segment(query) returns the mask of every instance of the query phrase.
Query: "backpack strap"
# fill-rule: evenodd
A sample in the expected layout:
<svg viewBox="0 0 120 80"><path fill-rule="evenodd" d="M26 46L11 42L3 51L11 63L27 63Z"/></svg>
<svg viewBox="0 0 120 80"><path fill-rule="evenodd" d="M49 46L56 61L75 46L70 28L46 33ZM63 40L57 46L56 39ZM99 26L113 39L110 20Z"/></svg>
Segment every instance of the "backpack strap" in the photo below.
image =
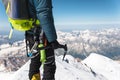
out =
<svg viewBox="0 0 120 80"><path fill-rule="evenodd" d="M28 53L32 48L34 44L34 35L33 28L32 30L26 31L25 32L25 37L26 49L27 56L29 57L31 55L28 55Z"/></svg>
<svg viewBox="0 0 120 80"><path fill-rule="evenodd" d="M11 28L9 35L8 39L9 38L10 40L13 34L13 28Z"/></svg>
<svg viewBox="0 0 120 80"><path fill-rule="evenodd" d="M26 31L25 30L25 35L26 49L27 53L32 50L35 48L33 47L35 47L39 44L40 40L39 38L41 31L40 27L35 27L30 30ZM28 50L28 48L29 48L29 49Z"/></svg>

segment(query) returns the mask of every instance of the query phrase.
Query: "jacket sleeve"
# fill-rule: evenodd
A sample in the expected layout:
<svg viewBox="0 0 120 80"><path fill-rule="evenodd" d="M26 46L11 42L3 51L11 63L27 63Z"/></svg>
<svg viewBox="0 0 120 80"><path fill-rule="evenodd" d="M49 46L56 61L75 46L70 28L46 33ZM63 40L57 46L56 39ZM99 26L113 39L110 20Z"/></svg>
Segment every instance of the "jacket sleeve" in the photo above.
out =
<svg viewBox="0 0 120 80"><path fill-rule="evenodd" d="M36 9L37 18L40 20L40 23L44 32L45 32L45 34L49 42L55 41L57 38L56 30L55 29L53 17L52 10L52 1L50 0L34 0L34 5Z"/></svg>

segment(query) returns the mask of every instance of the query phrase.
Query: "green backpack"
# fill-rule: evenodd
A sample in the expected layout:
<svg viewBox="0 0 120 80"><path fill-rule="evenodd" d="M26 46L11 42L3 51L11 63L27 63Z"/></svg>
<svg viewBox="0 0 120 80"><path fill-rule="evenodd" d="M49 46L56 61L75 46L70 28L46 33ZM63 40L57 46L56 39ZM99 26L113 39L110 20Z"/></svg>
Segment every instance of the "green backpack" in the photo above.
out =
<svg viewBox="0 0 120 80"><path fill-rule="evenodd" d="M35 48L38 46L38 48L44 47L43 43L36 44L36 43L34 39L35 36L39 38L39 37L38 33L39 35L40 33L41 35L41 39L43 36L43 34L41 34L40 23L39 20L37 20L34 18L29 17L28 0L2 0L3 3L5 7L6 12L8 16L8 19L12 27L11 31L10 32L9 38L11 38L13 30L14 29L21 31L25 31L26 47L27 55L30 57L35 57L31 55L33 54L32 51L34 50L32 50L34 47L34 45L36 45ZM46 60L45 50L44 49L42 50L38 50L41 52L37 53L41 55L40 60L41 62L45 62ZM30 45L32 49L31 48L29 53L28 51L28 47L27 49L28 45L30 48Z"/></svg>
<svg viewBox="0 0 120 80"><path fill-rule="evenodd" d="M28 0L2 0L3 3L7 14L8 15L8 19L10 23L12 28L10 33L9 37L11 37L13 29L15 29L21 31L26 31L31 29L35 26L33 26L34 23L38 25L41 23L37 20L33 18L31 18L29 17Z"/></svg>

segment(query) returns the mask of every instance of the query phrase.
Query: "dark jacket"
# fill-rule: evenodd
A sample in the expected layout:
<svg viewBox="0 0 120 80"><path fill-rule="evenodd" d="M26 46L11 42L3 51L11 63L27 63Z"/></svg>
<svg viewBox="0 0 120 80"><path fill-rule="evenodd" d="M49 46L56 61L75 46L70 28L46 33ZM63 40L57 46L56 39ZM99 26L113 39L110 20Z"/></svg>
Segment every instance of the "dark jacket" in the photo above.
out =
<svg viewBox="0 0 120 80"><path fill-rule="evenodd" d="M57 38L56 30L55 29L53 17L52 10L52 1L50 0L29 0L29 6L30 10L29 10L32 16L33 14L33 16L36 15L37 19L40 20L40 23L43 30L44 31L47 38L49 42L55 41Z"/></svg>

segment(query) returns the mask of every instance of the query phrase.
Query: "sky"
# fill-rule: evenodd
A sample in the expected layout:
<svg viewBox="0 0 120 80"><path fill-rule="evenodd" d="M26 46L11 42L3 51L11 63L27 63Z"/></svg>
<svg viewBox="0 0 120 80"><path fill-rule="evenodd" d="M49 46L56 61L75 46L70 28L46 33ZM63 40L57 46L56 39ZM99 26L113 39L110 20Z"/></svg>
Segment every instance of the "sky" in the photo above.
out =
<svg viewBox="0 0 120 80"><path fill-rule="evenodd" d="M110 23L113 22L120 22L120 0L53 0L53 10L56 23L63 24L73 24L88 23L95 23L110 22Z"/></svg>
<svg viewBox="0 0 120 80"><path fill-rule="evenodd" d="M71 25L71 24L75 25L80 24L97 23L119 23L120 21L120 4L119 6L120 0L52 0L53 4L53 13L55 24L56 25ZM9 22L8 22L6 14L2 4L1 3L0 1L0 25L3 26L9 25Z"/></svg>

